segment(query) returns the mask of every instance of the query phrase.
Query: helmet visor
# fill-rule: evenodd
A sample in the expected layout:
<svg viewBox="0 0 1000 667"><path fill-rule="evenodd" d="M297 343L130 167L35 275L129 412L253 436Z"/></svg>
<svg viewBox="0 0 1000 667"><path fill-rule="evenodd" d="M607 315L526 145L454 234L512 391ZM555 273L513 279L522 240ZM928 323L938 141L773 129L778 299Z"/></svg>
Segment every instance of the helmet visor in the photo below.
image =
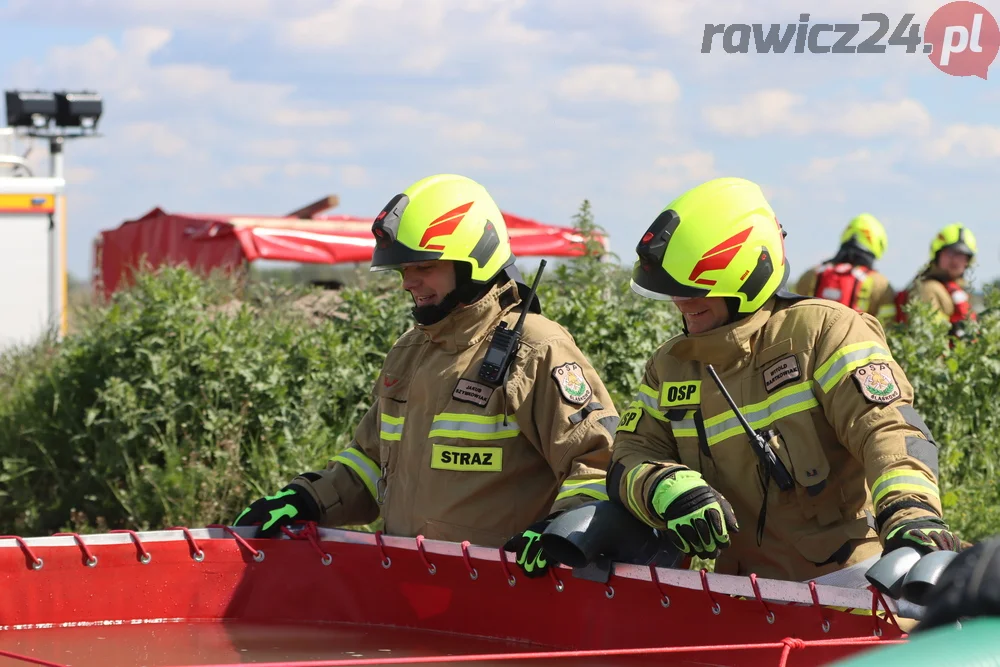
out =
<svg viewBox="0 0 1000 667"><path fill-rule="evenodd" d="M681 284L669 274L663 266L664 257L669 242L681 221L677 212L671 209L665 209L656 219L643 236L636 248L638 259L634 266L630 287L641 296L658 300L672 300L676 298L688 299L706 296L710 289Z"/></svg>

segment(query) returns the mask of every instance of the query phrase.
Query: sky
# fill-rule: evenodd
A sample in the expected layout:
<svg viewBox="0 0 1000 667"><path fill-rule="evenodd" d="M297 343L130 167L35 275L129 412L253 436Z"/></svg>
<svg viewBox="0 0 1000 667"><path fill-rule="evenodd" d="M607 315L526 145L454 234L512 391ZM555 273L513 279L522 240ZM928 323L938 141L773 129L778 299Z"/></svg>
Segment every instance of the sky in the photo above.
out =
<svg viewBox="0 0 1000 667"><path fill-rule="evenodd" d="M0 77L5 89L95 90L105 97L99 137L72 141L66 149L69 272L88 276L94 236L157 207L173 212L281 215L331 193L342 202L332 213L374 216L392 196L427 174L462 173L483 183L504 210L552 224L567 225L585 198L610 237L612 251L631 264L637 241L662 208L686 189L717 176L740 176L760 183L788 234L786 245L793 276L834 254L842 227L861 211L875 215L887 228L889 248L878 266L899 289L927 259L930 240L943 225L963 221L977 235L980 251L974 276L978 283L1000 277L1000 64L984 78L943 73L925 55L892 45L883 54L754 53L726 53L719 35L710 53L701 52L705 24L794 24L807 12L811 23L859 23L865 12L884 12L893 28L906 12L922 27L942 3L923 0L810 2L767 0L324 0L10 0L0 3ZM45 145L39 143L31 155L37 173L48 170ZM863 23L854 45L873 32L874 23ZM1000 1L979 3L1000 17Z"/></svg>

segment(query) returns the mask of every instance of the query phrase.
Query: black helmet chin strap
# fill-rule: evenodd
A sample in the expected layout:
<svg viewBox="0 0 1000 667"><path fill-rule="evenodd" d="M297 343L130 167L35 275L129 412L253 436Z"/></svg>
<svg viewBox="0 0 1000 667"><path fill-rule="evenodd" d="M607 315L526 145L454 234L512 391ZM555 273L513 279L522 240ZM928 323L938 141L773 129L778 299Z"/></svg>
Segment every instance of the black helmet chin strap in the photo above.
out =
<svg viewBox="0 0 1000 667"><path fill-rule="evenodd" d="M442 320L460 305L475 303L484 297L493 286L505 280L514 280L521 300L526 299L530 291L518 269L512 264L499 272L494 278L486 283L476 283L471 280L471 266L465 262L455 261L456 277L456 288L447 294L439 304L411 308L412 317L421 325L432 325ZM542 313L537 294L530 305L529 312Z"/></svg>
<svg viewBox="0 0 1000 667"><path fill-rule="evenodd" d="M461 304L472 304L484 297L495 283L496 279L484 284L473 282L471 278L471 267L467 262L461 261L454 262L456 277L456 287L444 297L439 304L423 306L414 306L411 311L414 318L420 325L431 325L440 321Z"/></svg>

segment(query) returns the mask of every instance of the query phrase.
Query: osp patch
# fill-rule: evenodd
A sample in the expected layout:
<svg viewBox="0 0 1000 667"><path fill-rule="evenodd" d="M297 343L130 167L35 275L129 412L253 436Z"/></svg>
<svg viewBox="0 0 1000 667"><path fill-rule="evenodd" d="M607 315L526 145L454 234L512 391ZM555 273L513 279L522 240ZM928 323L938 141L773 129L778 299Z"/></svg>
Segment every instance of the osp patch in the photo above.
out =
<svg viewBox="0 0 1000 667"><path fill-rule="evenodd" d="M593 391L586 379L580 365L575 362L568 362L553 369L552 376L555 380L564 399L573 404L586 404L593 395Z"/></svg>
<svg viewBox="0 0 1000 667"><path fill-rule="evenodd" d="M615 432L622 432L620 431L634 433L642 416L642 409L639 407L632 407L622 413L617 427Z"/></svg>
<svg viewBox="0 0 1000 667"><path fill-rule="evenodd" d="M881 404L887 404L899 398L901 393L891 369L887 363L875 362L859 368L853 372L852 376L866 400L872 403Z"/></svg>

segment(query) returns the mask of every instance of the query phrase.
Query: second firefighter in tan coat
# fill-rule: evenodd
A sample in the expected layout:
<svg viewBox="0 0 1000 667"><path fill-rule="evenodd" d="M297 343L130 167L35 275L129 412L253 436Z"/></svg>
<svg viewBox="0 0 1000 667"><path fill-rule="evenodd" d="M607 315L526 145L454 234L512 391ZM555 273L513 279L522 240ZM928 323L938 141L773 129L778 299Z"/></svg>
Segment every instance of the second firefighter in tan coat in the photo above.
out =
<svg viewBox="0 0 1000 667"><path fill-rule="evenodd" d="M965 278L966 272L974 262L977 249L976 239L971 230L961 223L953 223L943 228L931 242L929 262L907 288L898 294L895 301L897 322L908 322L907 310L911 299L931 304L940 318L947 319L951 326L950 333L957 337L964 337L968 322L977 320L977 314L972 308L968 291L969 285Z"/></svg>
<svg viewBox="0 0 1000 667"><path fill-rule="evenodd" d="M443 175L423 179L390 201L372 226L377 243L372 270L396 269L403 274L403 287L414 297L416 326L401 337L388 354L373 389L371 407L363 417L348 448L334 456L326 469L301 474L279 493L256 501L237 520L237 525L261 523L264 536L293 520L314 520L326 526L367 523L382 515L388 535L425 537L515 550L522 570L531 577L541 575L549 564L540 550L540 534L552 515L592 500L606 500L605 475L618 416L606 388L567 330L538 313L537 299L525 319L521 343L511 361L507 376L494 383L479 376L500 324L512 330L526 304L527 289L519 281L502 214L483 187L461 176Z"/></svg>
<svg viewBox="0 0 1000 667"><path fill-rule="evenodd" d="M886 277L874 269L874 263L883 256L888 244L887 235L881 223L870 214L863 213L850 221L841 236L841 245L834 256L820 265L809 269L800 278L794 292L804 296L813 296L839 302L861 312L866 312L876 317L884 324L888 324L895 315L895 293Z"/></svg>
<svg viewBox="0 0 1000 667"><path fill-rule="evenodd" d="M663 211L640 242L632 289L645 296L674 302L684 316L685 333L666 342L649 361L635 402L622 414L608 478L610 496L648 524L663 531L686 553L717 558L716 572L798 580L809 580L906 544L924 550L957 548L957 542L942 519L937 480L937 447L912 405L912 388L890 353L878 321L840 304L778 292L788 277L782 231L758 186L742 179L717 179L684 194ZM746 433L707 371L712 366L753 428L759 431L790 479L782 490L779 466L766 465L751 446Z"/></svg>

